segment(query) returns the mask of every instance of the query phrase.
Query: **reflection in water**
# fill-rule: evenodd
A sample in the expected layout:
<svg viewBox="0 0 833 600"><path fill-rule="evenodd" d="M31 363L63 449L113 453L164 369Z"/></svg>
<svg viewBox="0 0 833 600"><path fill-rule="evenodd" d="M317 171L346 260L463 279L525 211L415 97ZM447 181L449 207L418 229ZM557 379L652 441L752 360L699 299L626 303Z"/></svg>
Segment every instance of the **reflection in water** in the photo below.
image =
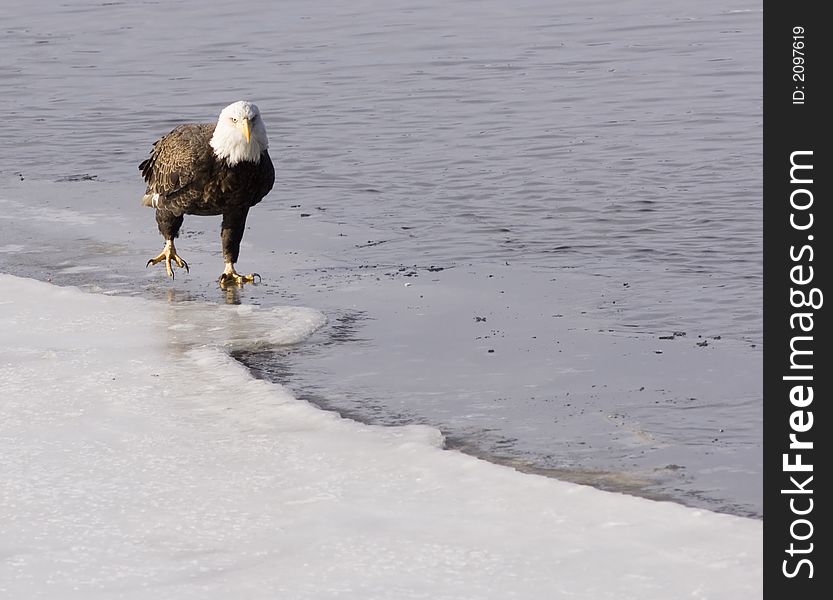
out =
<svg viewBox="0 0 833 600"><path fill-rule="evenodd" d="M228 305L237 305L241 304L240 289L235 286L230 286L222 288L223 293L225 297L225 303Z"/></svg>

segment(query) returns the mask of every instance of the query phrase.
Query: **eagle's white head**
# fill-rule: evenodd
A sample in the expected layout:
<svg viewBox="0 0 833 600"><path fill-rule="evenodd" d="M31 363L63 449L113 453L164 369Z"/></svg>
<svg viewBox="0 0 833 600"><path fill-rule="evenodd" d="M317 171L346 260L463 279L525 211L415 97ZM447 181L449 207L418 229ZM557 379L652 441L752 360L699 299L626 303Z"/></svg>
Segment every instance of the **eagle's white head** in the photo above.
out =
<svg viewBox="0 0 833 600"><path fill-rule="evenodd" d="M224 108L221 112L210 144L218 158L225 159L232 166L242 161L259 163L262 152L268 148L268 141L265 127L258 108L255 104L245 101L238 101Z"/></svg>

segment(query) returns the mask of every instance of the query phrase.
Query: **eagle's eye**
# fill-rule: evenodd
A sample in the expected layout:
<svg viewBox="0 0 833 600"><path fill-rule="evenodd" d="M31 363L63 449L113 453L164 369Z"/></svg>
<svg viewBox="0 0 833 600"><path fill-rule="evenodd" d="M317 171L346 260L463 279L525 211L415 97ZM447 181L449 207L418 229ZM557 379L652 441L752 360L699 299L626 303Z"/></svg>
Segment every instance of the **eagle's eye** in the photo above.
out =
<svg viewBox="0 0 833 600"><path fill-rule="evenodd" d="M233 123L237 123L238 119L235 117L233 117L231 118Z"/></svg>

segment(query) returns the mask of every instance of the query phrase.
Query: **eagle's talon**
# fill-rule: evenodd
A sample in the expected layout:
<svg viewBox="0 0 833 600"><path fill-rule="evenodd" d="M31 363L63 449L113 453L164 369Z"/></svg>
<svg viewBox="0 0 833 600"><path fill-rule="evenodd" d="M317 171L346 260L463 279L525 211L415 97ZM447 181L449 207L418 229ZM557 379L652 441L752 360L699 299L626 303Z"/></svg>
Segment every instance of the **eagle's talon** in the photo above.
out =
<svg viewBox="0 0 833 600"><path fill-rule="evenodd" d="M172 240L168 240L162 252L157 256L149 260L146 265L146 268L152 265L155 265L161 262L164 262L167 275L173 280L175 276L172 264L172 260L180 268L185 268L187 273L189 270L187 263L177 254Z"/></svg>
<svg viewBox="0 0 833 600"><path fill-rule="evenodd" d="M254 273L247 275L241 275L234 270L233 266L229 266L225 272L220 275L218 282L221 288L225 289L230 286L242 286L247 283L258 283L263 280L260 275L256 273Z"/></svg>
<svg viewBox="0 0 833 600"><path fill-rule="evenodd" d="M188 265L186 261L177 255L175 253L171 258L174 260L179 268L183 268L185 269L187 273L191 273Z"/></svg>

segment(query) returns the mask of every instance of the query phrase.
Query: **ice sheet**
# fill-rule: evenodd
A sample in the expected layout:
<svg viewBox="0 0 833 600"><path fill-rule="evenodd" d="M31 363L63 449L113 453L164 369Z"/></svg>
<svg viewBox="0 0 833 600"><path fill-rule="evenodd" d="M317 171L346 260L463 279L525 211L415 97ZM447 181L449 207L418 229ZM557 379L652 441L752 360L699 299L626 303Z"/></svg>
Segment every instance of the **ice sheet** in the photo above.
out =
<svg viewBox="0 0 833 600"><path fill-rule="evenodd" d="M0 594L12 598L555 598L760 598L762 522L607 492L516 471L442 448L441 435L428 427L383 428L358 424L293 398L284 388L254 378L228 354L243 345L299 343L322 323L323 315L312 309L286 306L278 310L153 302L140 299L97 295L0 274Z"/></svg>

